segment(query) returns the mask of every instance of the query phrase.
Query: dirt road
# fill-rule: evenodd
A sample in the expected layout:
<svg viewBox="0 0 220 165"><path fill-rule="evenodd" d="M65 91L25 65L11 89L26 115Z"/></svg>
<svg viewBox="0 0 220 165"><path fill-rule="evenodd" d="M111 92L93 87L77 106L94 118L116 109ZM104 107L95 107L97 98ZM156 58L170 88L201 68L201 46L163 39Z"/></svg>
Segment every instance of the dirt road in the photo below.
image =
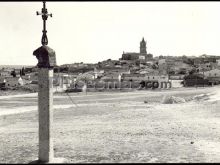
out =
<svg viewBox="0 0 220 165"><path fill-rule="evenodd" d="M220 162L220 114L219 110L220 102L213 96L218 96L219 87L214 88L204 88L178 89L170 91L145 91L114 93L105 93L71 94L74 104L70 100L68 96L64 95L55 95L54 102L55 109L54 112L54 142L55 156L67 158L70 163L87 163L92 162L100 163L105 162L109 163L126 162L134 163L145 162L174 162L178 163L183 162ZM36 110L30 112L20 113L0 116L0 163L28 163L37 159L38 149L38 115ZM5 111L12 108L19 109L27 109L38 105L36 96L13 97L0 99L0 111L4 108ZM160 104L164 95L172 95L184 98L188 98L194 96L213 92L214 90L216 94L211 96L213 100L201 100L191 101L180 104ZM143 102L147 100L147 104Z"/></svg>

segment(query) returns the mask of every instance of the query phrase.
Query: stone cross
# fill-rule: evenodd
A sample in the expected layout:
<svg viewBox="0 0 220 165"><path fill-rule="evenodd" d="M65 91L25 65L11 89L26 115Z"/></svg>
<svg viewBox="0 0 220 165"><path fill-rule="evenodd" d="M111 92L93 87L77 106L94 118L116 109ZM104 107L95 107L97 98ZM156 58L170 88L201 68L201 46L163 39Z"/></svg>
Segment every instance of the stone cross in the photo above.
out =
<svg viewBox="0 0 220 165"><path fill-rule="evenodd" d="M47 163L62 163L66 160L65 159L59 158L54 158L53 137L53 69L55 65L56 67L56 58L55 51L46 45L49 43L46 34L46 20L48 16L45 1L43 3L42 13L37 13L37 15L42 15L43 23L43 31L42 41L41 39L42 46L37 49L33 52L33 56L34 54L38 60L38 65L37 63L38 69L38 101L39 123L39 147L38 160L31 162L32 164Z"/></svg>

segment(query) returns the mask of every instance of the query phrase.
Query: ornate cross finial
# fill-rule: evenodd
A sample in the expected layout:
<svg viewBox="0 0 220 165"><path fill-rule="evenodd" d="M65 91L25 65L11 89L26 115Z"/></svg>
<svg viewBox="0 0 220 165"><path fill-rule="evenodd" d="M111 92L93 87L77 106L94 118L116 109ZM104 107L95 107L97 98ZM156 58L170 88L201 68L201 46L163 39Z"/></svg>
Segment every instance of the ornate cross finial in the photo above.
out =
<svg viewBox="0 0 220 165"><path fill-rule="evenodd" d="M48 14L46 7L46 1L43 1L43 7L41 12L40 14L37 10L36 14L38 15L42 15L43 23L43 32L42 30L43 33L41 41L42 45L47 45L48 43L48 39L46 33L47 33L46 26L46 21L49 15L50 16L52 17L52 14Z"/></svg>

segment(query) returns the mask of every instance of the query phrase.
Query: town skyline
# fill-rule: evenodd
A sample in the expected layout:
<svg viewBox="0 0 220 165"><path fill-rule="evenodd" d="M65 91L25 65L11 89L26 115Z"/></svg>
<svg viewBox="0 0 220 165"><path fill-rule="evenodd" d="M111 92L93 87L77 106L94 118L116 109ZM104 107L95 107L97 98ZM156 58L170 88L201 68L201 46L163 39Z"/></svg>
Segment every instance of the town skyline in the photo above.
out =
<svg viewBox="0 0 220 165"><path fill-rule="evenodd" d="M55 50L58 65L77 62L94 63L108 59L118 60L121 56L123 52L139 52L139 44L143 36L147 44L147 51L155 56L163 55L180 56L184 55L189 56L193 55L198 56L203 54L214 55L220 55L220 48L217 43L220 43L220 24L218 21L220 2L46 2L48 12L53 14L53 18L48 18L47 23L48 46ZM36 65L37 59L33 55L33 51L41 45L42 27L42 21L41 17L36 15L36 11L41 11L42 6L42 2L0 2L0 15L2 22L0 33L2 37L0 50L1 56L0 65Z"/></svg>

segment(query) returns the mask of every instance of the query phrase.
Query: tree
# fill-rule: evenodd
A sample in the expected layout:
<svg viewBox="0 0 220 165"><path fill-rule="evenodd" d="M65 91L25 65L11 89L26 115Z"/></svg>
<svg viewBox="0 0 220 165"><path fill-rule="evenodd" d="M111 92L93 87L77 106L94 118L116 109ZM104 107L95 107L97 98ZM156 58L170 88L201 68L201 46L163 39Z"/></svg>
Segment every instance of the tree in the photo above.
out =
<svg viewBox="0 0 220 165"><path fill-rule="evenodd" d="M24 76L25 75L25 71L24 66L21 71L21 76Z"/></svg>
<svg viewBox="0 0 220 165"><path fill-rule="evenodd" d="M193 69L189 71L190 76L191 75L195 73L196 73L196 69L194 67Z"/></svg>
<svg viewBox="0 0 220 165"><path fill-rule="evenodd" d="M12 72L11 70L11 75L14 77L16 77L16 73L14 69Z"/></svg>
<svg viewBox="0 0 220 165"><path fill-rule="evenodd" d="M102 63L100 62L98 62L98 68L102 68Z"/></svg>
<svg viewBox="0 0 220 165"><path fill-rule="evenodd" d="M135 61L136 66L139 66L140 65L140 61Z"/></svg>
<svg viewBox="0 0 220 165"><path fill-rule="evenodd" d="M186 70L180 70L178 74L186 74Z"/></svg>
<svg viewBox="0 0 220 165"><path fill-rule="evenodd" d="M159 59L163 59L164 58L161 54L159 57Z"/></svg>
<svg viewBox="0 0 220 165"><path fill-rule="evenodd" d="M154 64L152 65L152 69L158 69L158 65Z"/></svg>
<svg viewBox="0 0 220 165"><path fill-rule="evenodd" d="M171 70L169 71L168 72L169 75L174 75L175 73L175 71L173 70Z"/></svg>

